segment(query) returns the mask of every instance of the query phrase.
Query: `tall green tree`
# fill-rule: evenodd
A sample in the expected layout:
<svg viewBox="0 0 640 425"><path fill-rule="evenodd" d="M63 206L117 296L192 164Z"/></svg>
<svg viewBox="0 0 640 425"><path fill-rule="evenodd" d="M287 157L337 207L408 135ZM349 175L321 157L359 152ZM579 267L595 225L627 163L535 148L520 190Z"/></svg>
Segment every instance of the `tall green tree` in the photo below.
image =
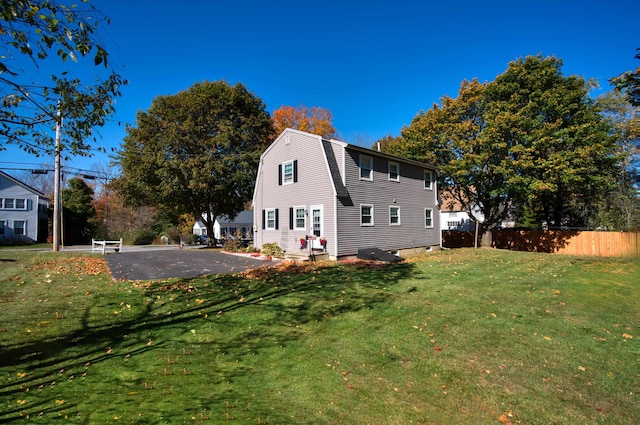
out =
<svg viewBox="0 0 640 425"><path fill-rule="evenodd" d="M55 143L54 130L59 113L64 122L64 138L62 148L67 155L90 155L95 136L92 128L104 125L107 118L115 112L115 98L120 96L120 88L128 82L109 66L109 55L96 32L101 25L110 21L85 0L79 5L66 6L54 0L2 0L0 4L0 39L4 51L0 59L0 139L0 150L4 150L8 144L14 144L35 155L54 153ZM58 70L50 76L50 82L34 81L42 72L50 68ZM79 77L79 72L86 71L87 66L96 70L97 75L89 81Z"/></svg>
<svg viewBox="0 0 640 425"><path fill-rule="evenodd" d="M94 230L94 224L92 224L92 220L96 213L93 203L93 191L82 178L74 177L67 182L67 187L63 189L61 195L63 207L63 229L66 243L82 243L90 241Z"/></svg>
<svg viewBox="0 0 640 425"><path fill-rule="evenodd" d="M638 107L640 106L640 65L634 70L627 71L611 79L610 81L617 91L623 92L631 105ZM636 59L640 59L640 48L638 48L635 57Z"/></svg>
<svg viewBox="0 0 640 425"><path fill-rule="evenodd" d="M400 138L383 145L385 151L436 164L440 167L440 183L472 214L473 207L480 210L485 229L490 230L496 227L511 213L537 217L537 222L558 226L562 224L581 225L585 219L580 210L615 183L616 156L614 139L608 134L609 128L588 96L585 82L582 78L562 76L560 59L533 56L511 62L506 71L491 82L482 84L475 80L462 82L457 98L443 97L441 103L417 115L408 127L403 128ZM487 245L491 240L484 239L483 244Z"/></svg>
<svg viewBox="0 0 640 425"><path fill-rule="evenodd" d="M486 99L489 106L486 116L491 137L487 140L508 146L507 155L499 166L508 177L507 186L518 195L517 206L527 203L537 210L540 220L551 226L572 226L581 227L588 224L588 218L597 213L592 206L615 185L620 158L617 154L615 140L610 134L610 127L588 94L588 86L583 78L576 76L564 76L561 71L562 61L554 57L532 56L509 63L508 69L487 86Z"/></svg>
<svg viewBox="0 0 640 425"><path fill-rule="evenodd" d="M136 126L129 127L119 157L123 176L113 184L129 204L157 206L177 214L188 213L198 220L204 214L203 221L209 234L213 235L213 225L217 216L224 215L233 218L244 209L252 194L260 155L274 136L273 122L261 100L239 83L232 86L223 81L198 83L186 90L172 96L161 96L154 99L148 111L138 113Z"/></svg>
<svg viewBox="0 0 640 425"><path fill-rule="evenodd" d="M611 126L612 134L615 138L621 160L619 172L617 179L617 187L613 188L601 202L597 220L597 225L616 230L634 230L640 225L640 193L634 183L640 182L640 124L637 107L633 106L623 91L615 90L602 94L596 98L596 103Z"/></svg>

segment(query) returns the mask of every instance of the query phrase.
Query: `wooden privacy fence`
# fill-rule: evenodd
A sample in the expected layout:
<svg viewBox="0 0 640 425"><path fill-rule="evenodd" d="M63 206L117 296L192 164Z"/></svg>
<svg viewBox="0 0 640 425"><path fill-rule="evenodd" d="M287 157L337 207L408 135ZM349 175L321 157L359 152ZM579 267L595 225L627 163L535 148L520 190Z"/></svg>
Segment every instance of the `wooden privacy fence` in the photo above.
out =
<svg viewBox="0 0 640 425"><path fill-rule="evenodd" d="M493 247L500 249L506 249L519 251L542 252L575 255L640 258L640 232L611 232L552 230L547 231L539 230L517 230L505 229L493 232ZM443 246L452 248L457 247L474 247L474 232L461 232L443 231Z"/></svg>

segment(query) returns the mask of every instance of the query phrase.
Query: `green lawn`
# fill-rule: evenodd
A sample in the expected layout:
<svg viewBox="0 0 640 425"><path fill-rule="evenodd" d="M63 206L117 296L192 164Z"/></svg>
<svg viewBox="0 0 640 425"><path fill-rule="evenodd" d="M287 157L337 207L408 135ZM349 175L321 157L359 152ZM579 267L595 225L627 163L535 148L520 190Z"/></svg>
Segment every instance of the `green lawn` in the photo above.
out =
<svg viewBox="0 0 640 425"><path fill-rule="evenodd" d="M118 282L111 280L99 255L0 250L0 423L155 424L161 423L324 424L625 424L638 423L638 327L640 323L639 260L588 258L491 250L462 249L430 253L403 264L379 267L350 264L326 264L285 267L239 275L147 282Z"/></svg>

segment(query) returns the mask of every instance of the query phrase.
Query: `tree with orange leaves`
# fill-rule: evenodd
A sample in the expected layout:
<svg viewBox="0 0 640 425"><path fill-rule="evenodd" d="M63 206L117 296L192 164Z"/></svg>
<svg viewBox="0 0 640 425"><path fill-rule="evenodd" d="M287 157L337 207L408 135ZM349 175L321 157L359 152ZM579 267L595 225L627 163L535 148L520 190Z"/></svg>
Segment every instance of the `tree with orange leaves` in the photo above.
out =
<svg viewBox="0 0 640 425"><path fill-rule="evenodd" d="M281 133L285 128L291 128L307 132L329 138L336 136L336 130L332 124L332 114L328 109L321 107L308 107L301 105L297 107L287 106L282 106L273 112L273 119L275 128L277 133Z"/></svg>

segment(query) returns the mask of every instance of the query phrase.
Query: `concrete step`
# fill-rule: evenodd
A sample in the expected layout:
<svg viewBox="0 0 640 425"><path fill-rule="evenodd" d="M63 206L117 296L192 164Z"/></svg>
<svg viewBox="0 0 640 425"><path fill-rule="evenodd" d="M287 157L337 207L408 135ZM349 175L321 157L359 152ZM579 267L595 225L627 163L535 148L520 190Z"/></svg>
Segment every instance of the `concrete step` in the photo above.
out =
<svg viewBox="0 0 640 425"><path fill-rule="evenodd" d="M285 260L297 261L302 262L308 261L312 261L329 260L329 254L325 252L315 252L315 250L311 256L308 251L304 250L306 251L301 251L297 252L293 251L289 251L285 252Z"/></svg>

